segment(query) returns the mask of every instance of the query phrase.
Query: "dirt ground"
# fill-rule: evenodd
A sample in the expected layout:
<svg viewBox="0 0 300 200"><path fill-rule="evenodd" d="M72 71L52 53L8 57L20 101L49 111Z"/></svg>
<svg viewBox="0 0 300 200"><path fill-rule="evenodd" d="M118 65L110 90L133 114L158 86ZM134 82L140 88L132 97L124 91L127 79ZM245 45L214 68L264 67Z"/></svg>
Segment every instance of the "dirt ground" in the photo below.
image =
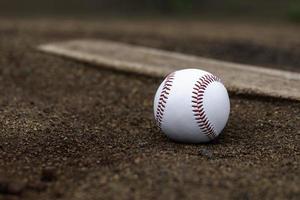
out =
<svg viewBox="0 0 300 200"><path fill-rule="evenodd" d="M156 127L153 119L152 102L154 94L161 80L101 69L84 64L38 52L34 49L35 45L47 42L84 37L100 37L200 55L288 70L299 71L299 42L283 35L294 34L295 28L287 29L286 33L269 35L266 42L253 36L249 39L236 36L240 41L216 35L212 39L202 35L179 37L166 37L165 33L146 32L134 29L118 32L119 27L108 29L88 23L85 30L82 22L60 22L34 20L20 21L2 19L0 25L0 199L72 199L76 200L87 199L271 199L299 199L300 193L299 163L300 159L299 139L300 131L300 102L249 95L231 94L231 111L229 123L218 140L210 144L190 145L175 143L166 138ZM282 46L275 43L280 39Z"/></svg>

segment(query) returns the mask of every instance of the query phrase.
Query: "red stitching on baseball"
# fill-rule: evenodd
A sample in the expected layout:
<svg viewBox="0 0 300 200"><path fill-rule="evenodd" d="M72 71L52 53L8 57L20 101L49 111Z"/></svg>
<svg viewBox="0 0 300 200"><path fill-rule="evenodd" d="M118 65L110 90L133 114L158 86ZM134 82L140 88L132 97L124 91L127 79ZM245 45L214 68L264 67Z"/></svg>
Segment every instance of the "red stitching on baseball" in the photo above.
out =
<svg viewBox="0 0 300 200"><path fill-rule="evenodd" d="M155 116L158 127L162 128L161 127L161 125L165 109L167 100L175 77L175 72L174 72L170 74L166 77L166 80L164 84L158 101L158 105Z"/></svg>
<svg viewBox="0 0 300 200"><path fill-rule="evenodd" d="M206 114L204 110L203 99L204 94L206 89L207 89L208 85L214 82L221 82L221 80L217 77L213 75L208 74L198 79L193 88L192 103L192 104L194 115L196 121L198 126L205 135L212 140L213 139L217 137L216 132L213 126L209 120L208 119Z"/></svg>

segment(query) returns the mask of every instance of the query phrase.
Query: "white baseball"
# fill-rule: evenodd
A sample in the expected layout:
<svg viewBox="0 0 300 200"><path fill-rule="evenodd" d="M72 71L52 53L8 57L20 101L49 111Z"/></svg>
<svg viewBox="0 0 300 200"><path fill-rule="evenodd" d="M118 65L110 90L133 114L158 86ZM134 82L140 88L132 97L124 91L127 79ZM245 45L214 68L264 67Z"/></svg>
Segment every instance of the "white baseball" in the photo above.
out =
<svg viewBox="0 0 300 200"><path fill-rule="evenodd" d="M219 78L206 71L195 69L185 69L183 70L176 71L168 75L158 88L154 100L154 114L157 124L168 137L178 142L197 143L207 142L216 138L224 128L228 120L230 109L230 104L228 94L226 89Z"/></svg>

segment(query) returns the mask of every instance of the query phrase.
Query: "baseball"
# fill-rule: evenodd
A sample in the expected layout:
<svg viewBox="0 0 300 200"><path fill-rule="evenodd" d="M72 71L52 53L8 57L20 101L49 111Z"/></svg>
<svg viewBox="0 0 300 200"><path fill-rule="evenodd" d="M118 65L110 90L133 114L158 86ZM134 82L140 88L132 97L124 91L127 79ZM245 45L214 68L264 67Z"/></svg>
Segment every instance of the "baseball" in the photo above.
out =
<svg viewBox="0 0 300 200"><path fill-rule="evenodd" d="M154 114L158 127L170 138L178 142L193 143L199 143L208 142L215 139L222 131L227 123L230 111L230 106L229 97L226 89L219 78L208 72L197 69L186 69L182 70L176 71L168 75L158 88L154 100Z"/></svg>

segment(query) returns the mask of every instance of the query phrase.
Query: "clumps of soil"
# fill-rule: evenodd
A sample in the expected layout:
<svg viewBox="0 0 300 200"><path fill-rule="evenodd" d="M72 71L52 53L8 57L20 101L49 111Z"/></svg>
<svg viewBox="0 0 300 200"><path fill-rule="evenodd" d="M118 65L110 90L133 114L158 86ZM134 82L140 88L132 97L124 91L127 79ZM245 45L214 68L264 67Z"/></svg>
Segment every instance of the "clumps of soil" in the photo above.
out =
<svg viewBox="0 0 300 200"><path fill-rule="evenodd" d="M29 32L21 32L17 27L11 32L0 32L0 188L0 199L67 199L79 200L86 199L217 199L297 199L300 193L299 184L299 154L300 102L246 95L230 94L231 104L230 118L226 128L218 139L212 143L199 145L176 144L163 135L155 125L153 118L153 96L161 80L96 68L61 58L40 53L32 48L38 44L66 38L65 34L47 31L37 34L34 28ZM166 41L162 38L157 38L158 45L164 46ZM180 42L175 43L169 49L181 48ZM70 37L82 37L85 35L73 33ZM196 47L189 45L189 51L197 51ZM135 38L126 38L125 40L135 41ZM45 25L46 21L40 21L41 25ZM135 43L142 43L137 38ZM248 59L254 59L252 54Z"/></svg>

